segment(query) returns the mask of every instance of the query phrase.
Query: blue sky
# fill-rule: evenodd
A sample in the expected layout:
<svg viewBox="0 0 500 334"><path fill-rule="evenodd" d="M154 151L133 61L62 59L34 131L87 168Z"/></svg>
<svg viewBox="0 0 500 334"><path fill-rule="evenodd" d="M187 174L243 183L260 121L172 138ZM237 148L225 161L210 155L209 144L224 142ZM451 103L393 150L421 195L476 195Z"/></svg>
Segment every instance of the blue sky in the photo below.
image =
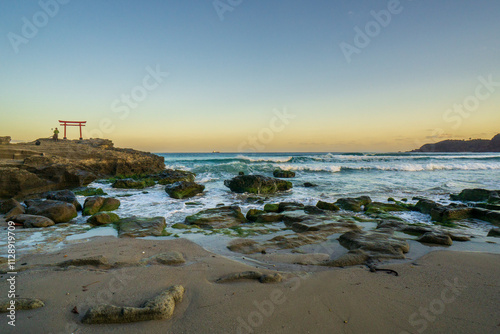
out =
<svg viewBox="0 0 500 334"><path fill-rule="evenodd" d="M286 110L295 117L258 146L261 151L388 151L412 149L421 142L451 138L490 137L499 132L500 86L456 126L442 119L445 111L475 93L481 76L500 83L500 1L434 1L426 0L400 1L398 14L391 14L390 23L370 39L370 43L348 62L339 45L344 42L355 46L355 26L364 31L367 24L374 21L371 11L387 10L391 1L248 1L217 2L233 9L224 12L222 21L212 1L91 1L72 0L65 4L58 3L58 11L25 43L13 48L12 35L23 37L24 18L32 23L45 4L54 4L56 0L36 1L5 1L0 3L0 109L0 135L10 135L19 141L49 136L58 119L88 121L86 136L101 136L113 139L117 145L157 151L200 151L213 150L235 151L250 137L258 137L269 128L276 110ZM169 74L125 115L113 109L113 102L142 85L148 70L158 68Z"/></svg>

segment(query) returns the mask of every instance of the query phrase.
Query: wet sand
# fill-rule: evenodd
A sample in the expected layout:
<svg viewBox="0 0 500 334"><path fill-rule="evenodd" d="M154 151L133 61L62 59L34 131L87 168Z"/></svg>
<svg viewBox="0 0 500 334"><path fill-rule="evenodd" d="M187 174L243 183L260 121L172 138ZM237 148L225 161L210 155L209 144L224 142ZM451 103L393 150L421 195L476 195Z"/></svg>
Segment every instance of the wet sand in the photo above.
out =
<svg viewBox="0 0 500 334"><path fill-rule="evenodd" d="M217 278L230 273L255 270L272 274L271 270L253 267L209 252L185 239L162 241L101 237L85 243L75 244L53 253L25 255L16 265L23 270L17 274L16 292L20 297L39 298L45 302L45 307L33 310L17 311L15 329L8 325L4 313L0 326L0 333L281 333L494 333L500 331L500 287L497 280L500 275L500 255L483 253L437 251L428 254L413 263L391 264L382 267L398 271L398 277L382 272L371 272L364 266L306 272L281 272L284 278L280 283L264 284L254 279L228 283L216 283ZM120 306L138 306L176 283L182 285L186 290L183 301L178 304L171 319L124 324L89 325L81 324L81 318L90 306L104 303ZM179 251L187 261L181 265L141 265L140 260L171 251ZM114 267L76 266L63 268L53 265L64 261L99 255L105 256ZM0 279L1 300L5 299L8 286L5 273ZM70 312L76 305L79 315Z"/></svg>

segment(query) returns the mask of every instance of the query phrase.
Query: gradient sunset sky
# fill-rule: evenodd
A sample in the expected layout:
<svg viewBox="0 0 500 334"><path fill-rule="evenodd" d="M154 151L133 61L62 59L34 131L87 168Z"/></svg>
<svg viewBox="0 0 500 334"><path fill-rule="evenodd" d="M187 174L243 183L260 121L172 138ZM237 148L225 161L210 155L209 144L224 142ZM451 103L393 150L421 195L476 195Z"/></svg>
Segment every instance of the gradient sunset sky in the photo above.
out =
<svg viewBox="0 0 500 334"><path fill-rule="evenodd" d="M159 152L199 152L216 150L232 152L253 147L263 151L404 151L447 138L490 138L500 131L500 2L491 0L463 1L441 0L363 1L233 0L207 1L53 0L31 1L0 1L0 136L9 135L15 140L32 140L50 135L58 120L87 120L84 136L112 138L116 146ZM283 123L275 114L285 112L294 116ZM78 138L78 130L70 127L68 138ZM149 75L155 71L163 73L155 79ZM466 104L462 111L453 106Z"/></svg>

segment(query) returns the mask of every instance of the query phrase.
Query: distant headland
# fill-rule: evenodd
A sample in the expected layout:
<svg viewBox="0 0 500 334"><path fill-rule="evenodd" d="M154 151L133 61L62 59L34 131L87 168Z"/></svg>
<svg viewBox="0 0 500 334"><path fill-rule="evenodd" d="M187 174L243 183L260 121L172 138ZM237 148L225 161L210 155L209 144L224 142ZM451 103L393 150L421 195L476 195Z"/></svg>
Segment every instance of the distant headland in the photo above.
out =
<svg viewBox="0 0 500 334"><path fill-rule="evenodd" d="M418 149L413 150L410 152L500 152L500 134L498 134L490 140L484 139L460 140L445 140L437 143L429 144L424 145Z"/></svg>

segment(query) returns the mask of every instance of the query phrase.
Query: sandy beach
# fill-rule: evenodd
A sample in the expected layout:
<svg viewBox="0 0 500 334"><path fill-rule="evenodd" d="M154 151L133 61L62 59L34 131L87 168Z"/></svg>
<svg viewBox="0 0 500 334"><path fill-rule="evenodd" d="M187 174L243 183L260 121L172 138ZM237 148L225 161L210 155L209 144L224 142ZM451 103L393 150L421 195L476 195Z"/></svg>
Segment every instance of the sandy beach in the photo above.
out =
<svg viewBox="0 0 500 334"><path fill-rule="evenodd" d="M383 266L398 271L399 276L381 272L370 272L366 266L322 270L317 272L281 272L283 281L275 283L261 283L256 280L244 280L217 284L216 279L228 274L255 270L264 274L273 272L266 269L253 267L206 251L195 244L184 239L161 242L135 239L95 238L88 242L75 244L54 253L27 255L18 262L21 269L17 276L16 293L22 298L40 298L46 306L35 310L17 311L15 329L4 321L0 323L1 333L333 333L498 333L500 315L498 278L500 274L500 255L476 253L441 251L433 252L412 263L396 264ZM100 303L136 307L172 285L182 285L186 291L183 300L177 304L171 320L150 321L126 324L81 324L81 318L90 307ZM166 252L180 252L186 262L179 265L147 264L141 260ZM60 266L63 261L89 258L102 255L110 265L92 265ZM6 275L1 275L1 291L7 291ZM75 307L79 314L71 312Z"/></svg>

